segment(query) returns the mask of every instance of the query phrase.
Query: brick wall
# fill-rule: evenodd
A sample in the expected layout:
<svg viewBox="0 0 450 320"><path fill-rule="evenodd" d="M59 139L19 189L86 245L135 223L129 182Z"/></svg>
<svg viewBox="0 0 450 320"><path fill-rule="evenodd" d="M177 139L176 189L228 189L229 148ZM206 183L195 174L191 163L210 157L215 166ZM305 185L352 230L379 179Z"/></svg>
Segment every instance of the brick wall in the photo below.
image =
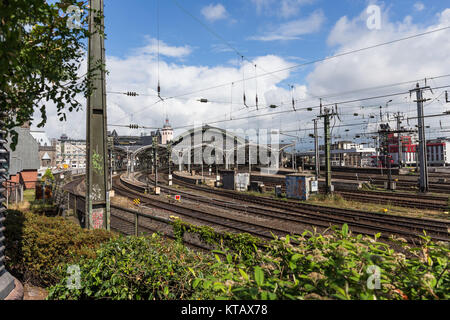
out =
<svg viewBox="0 0 450 320"><path fill-rule="evenodd" d="M34 189L35 187L36 181L38 180L37 176L38 174L37 170L35 170L30 171L23 171L20 173L21 179L24 182L26 190L27 189Z"/></svg>

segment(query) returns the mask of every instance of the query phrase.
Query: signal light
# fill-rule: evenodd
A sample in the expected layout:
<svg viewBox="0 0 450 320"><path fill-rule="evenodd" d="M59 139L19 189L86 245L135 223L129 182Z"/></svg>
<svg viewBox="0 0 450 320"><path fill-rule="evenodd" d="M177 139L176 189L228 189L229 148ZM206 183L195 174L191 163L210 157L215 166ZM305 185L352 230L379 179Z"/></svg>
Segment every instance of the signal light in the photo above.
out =
<svg viewBox="0 0 450 320"><path fill-rule="evenodd" d="M134 124L130 124L129 127L131 129L139 129L139 125Z"/></svg>
<svg viewBox="0 0 450 320"><path fill-rule="evenodd" d="M139 95L135 92L127 92L126 95L129 96L135 97Z"/></svg>

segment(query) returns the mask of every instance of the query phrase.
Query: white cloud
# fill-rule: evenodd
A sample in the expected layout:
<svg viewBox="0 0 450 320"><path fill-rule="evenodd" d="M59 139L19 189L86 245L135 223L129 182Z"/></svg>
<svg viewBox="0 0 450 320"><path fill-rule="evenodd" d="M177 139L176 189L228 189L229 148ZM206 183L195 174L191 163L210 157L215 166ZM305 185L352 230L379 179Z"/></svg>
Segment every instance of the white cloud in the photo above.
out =
<svg viewBox="0 0 450 320"><path fill-rule="evenodd" d="M423 11L425 9L425 5L423 3L419 2L418 2L414 4L414 9L419 12Z"/></svg>
<svg viewBox="0 0 450 320"><path fill-rule="evenodd" d="M235 117L249 114L247 110L236 112L243 107L242 98L243 89L242 76L249 78L253 77L256 71L251 63L222 66L218 65L212 67L197 65L188 65L176 62L169 63L162 58L159 65L160 73L161 93L163 97L170 97L192 92L198 92L189 95L155 104L159 99L156 92L158 80L158 64L151 44L141 48L137 49L129 56L122 58L107 55L107 68L109 72L107 79L107 91L123 92L132 91L144 94L138 97L129 97L124 95L112 94L107 94L107 115L109 124L127 125L132 123L150 127L161 127L167 113L173 126L183 126L193 124L197 121L207 121L229 119L231 110ZM50 137L59 137L63 132L73 138L85 139L85 125L86 121L85 110L68 114L66 123L61 123L57 120L55 107L50 106L47 125L45 129ZM258 87L260 107L267 106L266 93L271 91L270 98L276 100L277 93L281 98L286 91L276 86L290 76L290 71L277 73L277 77L262 77L255 81L254 79L245 81L245 89L249 105L255 105L256 87ZM268 71L286 68L294 65L279 57L272 55L254 58L254 63ZM233 123L222 123L217 125L225 128L230 127L241 128L254 127L256 123L272 125L267 117L258 122L254 121L249 124L245 121ZM233 87L233 104L231 108L231 85L202 92L197 91L217 85L229 83L236 82ZM107 130L115 129L121 134L139 135L142 130L132 130L121 128L111 127ZM198 102L198 98L207 98L213 103L203 104ZM181 55L165 53L170 57ZM178 135L185 129L174 132Z"/></svg>
<svg viewBox="0 0 450 320"><path fill-rule="evenodd" d="M215 5L211 4L205 7L201 10L201 12L206 19L212 22L219 20L225 19L229 16L228 15L226 8L220 3Z"/></svg>
<svg viewBox="0 0 450 320"><path fill-rule="evenodd" d="M274 15L274 14L283 18L289 18L298 15L302 6L308 5L316 2L316 0L250 0L256 6L258 14L264 13L268 15Z"/></svg>
<svg viewBox="0 0 450 320"><path fill-rule="evenodd" d="M159 40L159 49L158 47L158 40L150 37L146 37L147 45L141 48L137 49L136 53L139 55L148 54L152 55L156 55L159 51L160 55L169 57L174 58L183 58L191 54L193 50L190 46L179 46L181 47L170 46L163 41Z"/></svg>
<svg viewBox="0 0 450 320"><path fill-rule="evenodd" d="M249 39L253 40L264 41L289 40L293 40L298 39L303 35L319 32L321 28L326 19L323 11L320 10L313 12L310 16L305 19L299 19L287 22L280 25L274 29L260 36L254 36Z"/></svg>
<svg viewBox="0 0 450 320"><path fill-rule="evenodd" d="M316 64L314 71L309 74L307 78L309 93L318 96L324 96L334 93L353 91L359 89L366 88L442 75L450 73L450 42L448 41L449 31L443 31L428 35L341 57ZM371 31L366 27L361 15L351 20L345 16L337 22L328 39L329 44L337 47L330 55L334 55L399 39L440 28L448 26L450 21L450 9L447 9L438 15L435 23L424 28L422 24L414 24L409 16L399 22L390 22L384 13L381 30ZM413 83L406 85L342 95L331 100L343 101L363 97L380 95L388 93L407 92L414 87ZM415 105L407 94L403 96L394 97L391 110L409 112L410 118L415 116ZM435 102L427 107L426 114L441 113L446 109L441 103ZM363 102L354 104L356 113L361 105L384 105L389 98ZM432 86L444 85L449 83L449 78L437 80L429 80L428 84ZM428 99L440 95L442 90L438 90L434 95L429 92L425 93ZM436 127L436 119L432 118L426 120L431 127ZM412 120L411 125L415 125L418 120ZM346 113L353 113L351 107ZM370 110L377 112L376 108ZM346 119L347 123L352 120Z"/></svg>

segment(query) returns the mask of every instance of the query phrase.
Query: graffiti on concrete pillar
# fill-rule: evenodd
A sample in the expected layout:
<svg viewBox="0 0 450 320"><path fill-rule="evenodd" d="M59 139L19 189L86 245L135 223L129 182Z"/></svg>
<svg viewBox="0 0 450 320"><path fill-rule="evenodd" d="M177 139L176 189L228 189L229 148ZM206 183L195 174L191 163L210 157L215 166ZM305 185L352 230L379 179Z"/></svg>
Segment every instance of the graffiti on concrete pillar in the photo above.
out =
<svg viewBox="0 0 450 320"><path fill-rule="evenodd" d="M104 209L100 208L101 209L93 209L92 212L92 228L95 229L99 229L103 228L104 214Z"/></svg>
<svg viewBox="0 0 450 320"><path fill-rule="evenodd" d="M103 158L100 154L95 151L94 150L92 161L92 165L94 170L96 174L101 175L103 175L104 174L103 169Z"/></svg>

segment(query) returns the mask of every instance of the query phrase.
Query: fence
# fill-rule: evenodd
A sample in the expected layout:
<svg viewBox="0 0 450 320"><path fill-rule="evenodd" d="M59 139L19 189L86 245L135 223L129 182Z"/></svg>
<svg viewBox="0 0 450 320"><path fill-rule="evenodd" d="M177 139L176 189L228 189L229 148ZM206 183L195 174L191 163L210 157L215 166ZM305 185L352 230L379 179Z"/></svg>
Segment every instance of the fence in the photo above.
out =
<svg viewBox="0 0 450 320"><path fill-rule="evenodd" d="M4 181L4 189L5 189L4 193L6 205L7 207L11 204L17 204L23 201L24 189L24 185L19 183L11 182L6 181L5 183Z"/></svg>
<svg viewBox="0 0 450 320"><path fill-rule="evenodd" d="M112 204L110 214L111 218L110 225L111 230L126 235L133 235L137 236L144 235L150 235L154 233L158 233L168 238L175 239L175 237L171 220L163 216L159 216L155 213L152 215L140 212L139 209L129 209L120 207ZM85 213L85 197L72 191L66 191L67 197L67 201L64 210L71 213L77 217L81 227L85 227L86 218ZM186 232L184 235L184 242L187 246L209 251L215 248L201 241L197 235Z"/></svg>

